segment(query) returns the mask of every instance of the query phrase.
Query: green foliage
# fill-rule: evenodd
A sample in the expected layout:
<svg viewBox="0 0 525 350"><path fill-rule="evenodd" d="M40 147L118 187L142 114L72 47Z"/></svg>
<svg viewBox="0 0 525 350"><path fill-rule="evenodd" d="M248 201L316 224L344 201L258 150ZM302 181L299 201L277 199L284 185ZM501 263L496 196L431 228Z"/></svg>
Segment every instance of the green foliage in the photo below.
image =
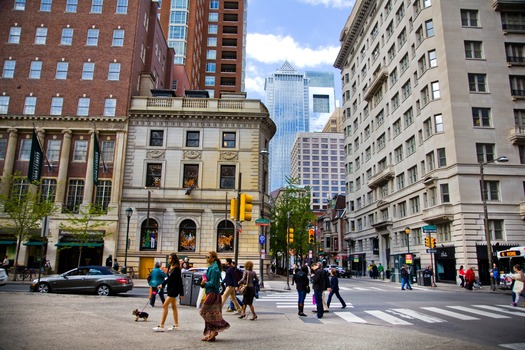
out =
<svg viewBox="0 0 525 350"><path fill-rule="evenodd" d="M47 216L52 215L57 209L51 201L43 200L41 195L39 182L27 183L27 178L21 177L19 173L2 178L0 185L0 204L4 210L2 217L7 217L0 222L3 227L12 228L17 240L17 244L15 260L15 270L18 265L18 258L21 245L23 241L32 237L32 231L41 227L42 219Z"/></svg>
<svg viewBox="0 0 525 350"><path fill-rule="evenodd" d="M95 240L97 240L103 237L112 234L107 232L105 234L97 232L102 228L111 224L111 221L100 220L99 217L105 215L106 211L101 207L91 204L88 206L80 209L78 214L70 213L67 214L66 224L62 223L59 225L61 229L66 231L74 236L76 241L80 242L78 263L77 267L80 266L82 256L83 244ZM68 249L71 247L65 246L60 248L60 250L64 249Z"/></svg>
<svg viewBox="0 0 525 350"><path fill-rule="evenodd" d="M311 196L309 187L305 187L299 186L299 179L287 179L287 184L281 191L273 204L270 214L272 219L272 225L270 228L270 248L273 256L286 255L286 246L287 228L294 228L294 242L289 245L289 249L294 249L296 255L302 255L308 252L309 248L308 237L308 226L315 221L315 215L310 208L310 200Z"/></svg>

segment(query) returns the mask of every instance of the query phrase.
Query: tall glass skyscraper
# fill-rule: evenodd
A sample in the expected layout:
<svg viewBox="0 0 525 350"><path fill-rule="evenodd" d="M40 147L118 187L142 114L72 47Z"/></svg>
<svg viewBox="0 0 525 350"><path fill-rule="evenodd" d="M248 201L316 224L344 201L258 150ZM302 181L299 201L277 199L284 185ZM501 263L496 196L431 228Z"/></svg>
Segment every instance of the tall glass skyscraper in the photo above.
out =
<svg viewBox="0 0 525 350"><path fill-rule="evenodd" d="M309 82L309 106L310 120L309 131L312 132L321 131L336 108L335 93L334 74L331 72L315 71L306 71L305 75Z"/></svg>
<svg viewBox="0 0 525 350"><path fill-rule="evenodd" d="M290 175L290 163L292 147L297 133L300 132L309 131L308 85L308 80L303 73L299 73L287 61L280 68L265 80L266 104L271 118L277 126L277 131L270 143L269 149L270 155L270 190L272 191L283 187L286 183L286 177Z"/></svg>

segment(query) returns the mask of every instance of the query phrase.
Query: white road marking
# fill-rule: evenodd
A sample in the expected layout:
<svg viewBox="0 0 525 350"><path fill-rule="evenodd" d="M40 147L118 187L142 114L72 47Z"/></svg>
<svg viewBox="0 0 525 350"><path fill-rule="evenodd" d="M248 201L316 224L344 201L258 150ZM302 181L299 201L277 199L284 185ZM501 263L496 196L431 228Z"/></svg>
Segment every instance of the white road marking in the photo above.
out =
<svg viewBox="0 0 525 350"><path fill-rule="evenodd" d="M408 322L388 314L382 311L378 310L366 310L365 312L382 320L394 325L412 325L412 324Z"/></svg>
<svg viewBox="0 0 525 350"><path fill-rule="evenodd" d="M341 318L350 323L367 323L367 321L349 312L337 312L334 314Z"/></svg>
<svg viewBox="0 0 525 350"><path fill-rule="evenodd" d="M450 308L466 312L488 317L497 319L510 318L510 317L502 315L496 314L491 313L466 307L460 306L448 306L446 307Z"/></svg>
<svg viewBox="0 0 525 350"><path fill-rule="evenodd" d="M515 312L502 309L501 309L497 307L485 305L474 305L472 306L482 308L484 309L494 311L517 316L525 317L525 313Z"/></svg>
<svg viewBox="0 0 525 350"><path fill-rule="evenodd" d="M423 309L437 313L454 318L462 320L479 320L479 318L463 314L458 313L444 309L439 308L435 307L422 307L422 310Z"/></svg>
<svg viewBox="0 0 525 350"><path fill-rule="evenodd" d="M438 323L445 322L445 321L436 317L426 315L410 309L392 309L395 311L406 315L419 320L429 323Z"/></svg>

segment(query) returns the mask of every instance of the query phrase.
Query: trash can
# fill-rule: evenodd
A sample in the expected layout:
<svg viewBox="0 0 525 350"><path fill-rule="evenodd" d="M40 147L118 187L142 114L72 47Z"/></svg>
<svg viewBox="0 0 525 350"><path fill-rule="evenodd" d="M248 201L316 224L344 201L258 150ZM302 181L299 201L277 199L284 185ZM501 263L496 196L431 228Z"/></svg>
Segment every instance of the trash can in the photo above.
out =
<svg viewBox="0 0 525 350"><path fill-rule="evenodd" d="M197 301L201 287L200 282L204 273L196 272L194 274L193 272L192 284L191 301L189 297L188 300L190 300L189 306L197 306ZM186 299L186 295L185 298L183 299Z"/></svg>
<svg viewBox="0 0 525 350"><path fill-rule="evenodd" d="M180 303L182 304L180 305L191 305L193 287L193 283L194 273L192 272L183 272L182 275L183 288L184 292L184 297Z"/></svg>
<svg viewBox="0 0 525 350"><path fill-rule="evenodd" d="M432 286L432 273L428 270L424 270L423 273L423 285L426 286Z"/></svg>

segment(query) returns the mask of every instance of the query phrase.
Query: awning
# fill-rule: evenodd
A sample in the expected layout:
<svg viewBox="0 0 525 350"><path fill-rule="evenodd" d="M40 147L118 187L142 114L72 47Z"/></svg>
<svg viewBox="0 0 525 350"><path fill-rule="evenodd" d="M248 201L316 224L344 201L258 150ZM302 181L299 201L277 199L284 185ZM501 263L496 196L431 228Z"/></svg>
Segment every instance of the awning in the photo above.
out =
<svg viewBox="0 0 525 350"><path fill-rule="evenodd" d="M27 246L42 246L46 244L47 244L47 242L37 241L30 241L22 243Z"/></svg>
<svg viewBox="0 0 525 350"><path fill-rule="evenodd" d="M55 245L55 246L64 247L62 246L75 247L80 247L78 246L87 247L102 247L103 245L103 243L85 242L84 243L78 242L60 242L56 244Z"/></svg>
<svg viewBox="0 0 525 350"><path fill-rule="evenodd" d="M0 245L12 245L16 244L16 241L8 240L0 240Z"/></svg>

